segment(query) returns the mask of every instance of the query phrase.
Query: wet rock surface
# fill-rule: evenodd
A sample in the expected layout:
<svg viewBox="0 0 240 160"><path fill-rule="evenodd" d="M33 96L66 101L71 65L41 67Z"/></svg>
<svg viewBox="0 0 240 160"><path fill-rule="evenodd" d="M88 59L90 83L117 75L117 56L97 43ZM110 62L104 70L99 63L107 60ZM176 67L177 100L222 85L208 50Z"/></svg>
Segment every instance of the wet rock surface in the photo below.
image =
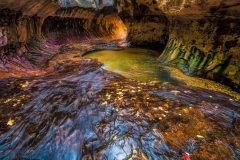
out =
<svg viewBox="0 0 240 160"><path fill-rule="evenodd" d="M152 82L143 82L127 79L117 74L102 69L101 64L94 60L85 59L78 62L72 62L56 67L54 72L47 76L17 79L9 79L0 81L1 90L0 99L0 121L1 125L0 132L0 159L7 159L182 159L182 153L189 153L192 159L238 159L240 155L240 137L239 133L240 125L240 102L225 94L202 89L168 83Z"/></svg>
<svg viewBox="0 0 240 160"><path fill-rule="evenodd" d="M3 23L0 24L0 71L1 75L0 79L3 79L13 77L22 77L43 75L48 71L44 71L44 68L48 67L48 61L57 55L66 52L66 46L76 43L82 46L77 52L82 54L85 52L96 49L107 48L111 48L112 45L117 46L119 41L124 41L126 37L126 28L119 16L115 13L113 13L111 7L109 12L105 10L97 11L93 9L78 8L62 9L55 9L54 14L49 12L48 18L43 16L37 15L32 16L26 15L23 11L19 11L7 9L1 9L2 5L0 8L0 19ZM47 5L45 9L49 8ZM26 4L27 7L30 4Z"/></svg>
<svg viewBox="0 0 240 160"><path fill-rule="evenodd" d="M0 159L170 159L183 159L189 156L193 159L240 159L240 138L239 134L240 124L239 112L240 102L232 97L218 92L191 87L167 83L143 82L127 79L117 74L109 72L101 68L101 64L94 60L85 60L79 59L83 53L94 49L108 49L120 46L135 45L155 47L161 51L168 45L160 59L181 69L185 74L201 76L226 84L238 89L240 81L239 62L239 2L235 0L224 1L220 0L196 1L188 0L184 1L172 0L167 1L123 0L117 1L105 0L99 1L95 0L82 3L77 0L66 0L58 1L40 0L36 1L28 0L15 1L1 0L0 5L0 72L1 76L0 87Z"/></svg>
<svg viewBox="0 0 240 160"><path fill-rule="evenodd" d="M188 75L201 77L219 82L230 86L239 92L240 90L239 83L240 85L239 72L239 53L235 50L239 50L239 32L238 34L239 26L239 19L218 13L217 12L215 16L203 17L196 16L191 19L181 16L177 16L168 20L172 23L170 29L171 34L169 40L168 44L163 53L159 58L160 62L168 63L180 69L184 73Z"/></svg>
<svg viewBox="0 0 240 160"><path fill-rule="evenodd" d="M164 62L176 66L183 72L188 75L198 76L216 81L232 87L237 91L240 91L239 50L239 10L240 2L235 0L210 0L206 1L200 0L158 0L121 0L117 1L109 0L90 0L85 2L78 0L56 0L50 1L46 0L32 1L28 0L16 1L1 0L0 5L0 69L5 77L19 77L27 76L22 70L31 70L28 74L32 76L40 68L39 63L43 65L54 56L59 53L58 44L68 45L70 43L83 43L87 42L91 43L92 40L104 39L109 41L123 39L132 46L140 46L160 51L164 50L164 54L159 58ZM8 66L1 62L1 58L8 59L8 54L13 54L17 59L19 54L27 53L27 61L22 60L16 61L7 61ZM21 66L30 63L31 67L26 68ZM14 76L18 71L22 71L21 75ZM15 52L9 51L13 48L16 48ZM23 47L17 48L20 43ZM35 57L43 57L39 59Z"/></svg>

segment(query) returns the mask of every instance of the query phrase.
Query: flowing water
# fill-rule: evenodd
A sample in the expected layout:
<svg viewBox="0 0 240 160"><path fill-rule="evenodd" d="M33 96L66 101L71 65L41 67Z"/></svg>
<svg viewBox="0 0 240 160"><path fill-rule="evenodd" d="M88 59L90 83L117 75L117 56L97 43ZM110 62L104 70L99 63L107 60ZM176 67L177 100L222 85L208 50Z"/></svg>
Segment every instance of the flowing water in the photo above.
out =
<svg viewBox="0 0 240 160"><path fill-rule="evenodd" d="M179 160L188 158L206 160L211 159L234 160L240 158L240 102L232 97L223 93L197 88L176 83L169 83L173 77L161 78L162 83L154 80L159 77L149 72L152 76L145 83L142 75L140 81L126 78L118 74L103 69L102 64L92 59L80 59L78 63L74 61L57 66L53 73L45 76L14 79L8 79L0 81L0 159L28 159L51 160L76 160L81 159L88 160L92 159L105 160L152 159L157 160L166 159ZM142 64L145 59L149 63L154 61L154 57L137 56L138 60L134 60L135 55L128 55L130 66L136 63ZM133 76L143 71L152 71L145 64L134 68ZM113 65L123 65L121 61L117 60ZM105 63L105 67L112 68ZM159 65L153 65L156 69ZM125 72L130 68L124 68ZM172 75L168 72L167 76Z"/></svg>

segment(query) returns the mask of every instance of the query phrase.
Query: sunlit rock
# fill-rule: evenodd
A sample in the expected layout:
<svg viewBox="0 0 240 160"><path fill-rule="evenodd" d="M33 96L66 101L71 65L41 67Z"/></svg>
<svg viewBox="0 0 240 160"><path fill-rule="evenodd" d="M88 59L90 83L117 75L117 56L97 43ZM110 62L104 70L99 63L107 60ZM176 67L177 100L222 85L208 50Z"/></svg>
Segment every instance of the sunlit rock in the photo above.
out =
<svg viewBox="0 0 240 160"><path fill-rule="evenodd" d="M124 159L230 159L240 159L239 131L240 127L240 93L240 53L240 34L239 29L240 5L239 0L105 0L0 0L0 7L0 159L32 159L55 160ZM92 53L100 54L99 59L85 58ZM111 66L101 63L100 57L110 60ZM111 70L113 66L120 66L123 70ZM140 47L145 49L125 49L128 47ZM135 54L125 54L130 50ZM117 54L121 56L112 60ZM145 77L139 80L135 77Z"/></svg>

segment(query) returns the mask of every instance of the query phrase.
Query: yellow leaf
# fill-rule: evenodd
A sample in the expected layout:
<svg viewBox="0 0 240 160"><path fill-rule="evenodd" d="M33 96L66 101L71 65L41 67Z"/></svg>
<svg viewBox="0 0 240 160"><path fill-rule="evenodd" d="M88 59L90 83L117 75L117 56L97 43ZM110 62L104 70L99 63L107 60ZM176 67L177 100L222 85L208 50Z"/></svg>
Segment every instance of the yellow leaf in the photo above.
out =
<svg viewBox="0 0 240 160"><path fill-rule="evenodd" d="M184 113L188 113L188 108L184 108L183 111Z"/></svg>
<svg viewBox="0 0 240 160"><path fill-rule="evenodd" d="M111 95L107 93L106 95L107 99L110 99Z"/></svg>
<svg viewBox="0 0 240 160"><path fill-rule="evenodd" d="M197 135L197 138L203 139L205 138L201 135Z"/></svg>
<svg viewBox="0 0 240 160"><path fill-rule="evenodd" d="M7 123L7 125L12 126L14 122L15 121L10 118Z"/></svg>
<svg viewBox="0 0 240 160"><path fill-rule="evenodd" d="M105 101L101 104L106 105L107 105L107 101Z"/></svg>
<svg viewBox="0 0 240 160"><path fill-rule="evenodd" d="M122 92L118 92L117 94L122 95L123 93Z"/></svg>
<svg viewBox="0 0 240 160"><path fill-rule="evenodd" d="M25 87L29 85L29 82L27 80L23 85L22 83L22 87Z"/></svg>
<svg viewBox="0 0 240 160"><path fill-rule="evenodd" d="M8 99L3 102L6 103L7 103L11 101L11 99Z"/></svg>

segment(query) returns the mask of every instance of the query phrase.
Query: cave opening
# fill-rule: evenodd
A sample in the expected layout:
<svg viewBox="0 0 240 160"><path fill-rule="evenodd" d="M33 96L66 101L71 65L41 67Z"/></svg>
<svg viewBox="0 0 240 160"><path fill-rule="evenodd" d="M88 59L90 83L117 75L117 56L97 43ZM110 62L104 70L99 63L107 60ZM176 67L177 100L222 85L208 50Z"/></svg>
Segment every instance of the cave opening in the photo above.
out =
<svg viewBox="0 0 240 160"><path fill-rule="evenodd" d="M129 17L122 16L112 9L104 8L90 20L85 14L78 18L55 16L57 17L47 17L42 26L42 36L51 44L61 46L60 53L63 54L69 54L74 52L74 57L78 58L82 56L90 58L97 58L100 62L104 63L104 67L112 71L116 71L126 77L144 81L151 80L159 80L165 82L178 82L173 78L172 78L167 70L160 68L156 60L166 46L168 41L168 29L169 23L167 18L163 13L160 15L149 15L147 11L142 11L144 14L133 17ZM84 45L90 46L95 45L96 52L93 55L94 49L92 48L80 54L75 53L83 48ZM102 49L112 49L110 50L100 50ZM58 11L60 15L62 11ZM132 49L124 49L129 47ZM93 53L89 56L89 52ZM74 8L70 9L74 11ZM101 53L105 51L105 54Z"/></svg>
<svg viewBox="0 0 240 160"><path fill-rule="evenodd" d="M74 160L105 159L109 160L136 159L180 159L184 160L197 159L240 159L240 112L239 108L240 104L240 61L239 57L240 43L240 20L240 4L235 0L213 0L203 1L181 0L39 0L23 0L19 1L9 0L0 0L0 159L13 159Z"/></svg>

